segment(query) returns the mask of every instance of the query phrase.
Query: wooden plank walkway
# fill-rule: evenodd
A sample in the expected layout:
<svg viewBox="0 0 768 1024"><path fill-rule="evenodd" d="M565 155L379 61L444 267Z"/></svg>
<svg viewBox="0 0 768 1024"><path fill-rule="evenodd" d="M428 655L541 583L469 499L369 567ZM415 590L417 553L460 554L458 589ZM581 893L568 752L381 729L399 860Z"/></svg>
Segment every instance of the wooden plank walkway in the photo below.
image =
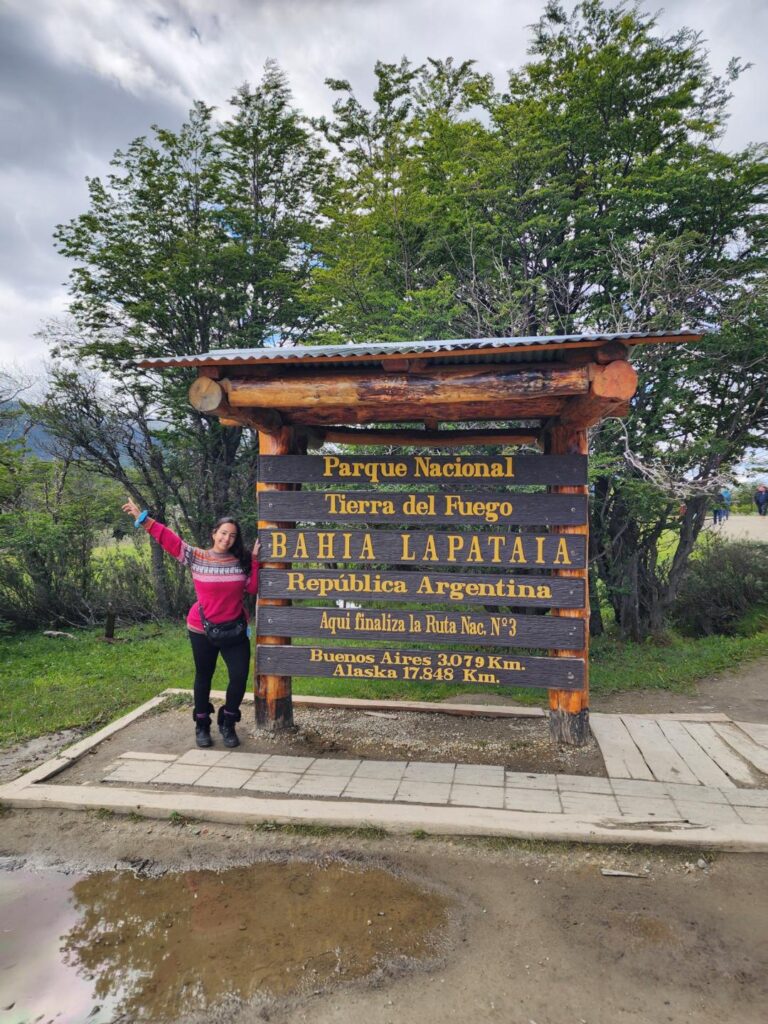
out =
<svg viewBox="0 0 768 1024"><path fill-rule="evenodd" d="M653 780L653 775L619 715L590 714L590 725L600 748L609 778L615 778Z"/></svg>
<svg viewBox="0 0 768 1024"><path fill-rule="evenodd" d="M735 723L723 724L718 723L712 726L716 733L730 745L739 755L747 760L760 772L768 775L768 749L758 743L738 727Z"/></svg>
<svg viewBox="0 0 768 1024"><path fill-rule="evenodd" d="M683 759L700 784L707 786L713 786L723 789L736 788L733 781L707 754L686 729L684 722L660 721L659 725L666 738Z"/></svg>
<svg viewBox="0 0 768 1024"><path fill-rule="evenodd" d="M659 723L629 715L623 715L622 719L631 737L642 754L657 781L674 782L697 786L700 782L661 730Z"/></svg>
<svg viewBox="0 0 768 1024"><path fill-rule="evenodd" d="M602 754L609 777L679 783L684 785L714 787L727 790L741 786L752 787L758 784L758 773L768 774L768 725L753 725L749 723L735 723L720 714L705 721L692 716L609 715L597 713L590 717L592 729Z"/></svg>
<svg viewBox="0 0 768 1024"><path fill-rule="evenodd" d="M768 725L763 724L740 722L734 723L757 743L764 747L768 747Z"/></svg>

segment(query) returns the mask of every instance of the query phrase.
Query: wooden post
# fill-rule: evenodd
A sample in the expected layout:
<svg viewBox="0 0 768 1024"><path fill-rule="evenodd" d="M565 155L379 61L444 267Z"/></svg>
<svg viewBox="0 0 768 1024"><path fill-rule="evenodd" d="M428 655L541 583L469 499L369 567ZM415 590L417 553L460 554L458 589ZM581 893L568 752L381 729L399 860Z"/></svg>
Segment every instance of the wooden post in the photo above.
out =
<svg viewBox="0 0 768 1024"><path fill-rule="evenodd" d="M291 677L260 674L256 672L254 682L256 727L277 731L293 727ZM284 427L275 433L259 432L259 455L288 455L293 451L294 428ZM286 637L257 636L256 645L280 645L291 643ZM290 605L290 600L258 597L258 607ZM280 484L266 484L258 481L257 492L288 489L292 485ZM259 530L278 527L286 524L259 520L258 525ZM262 563L263 568L286 568L285 563Z"/></svg>
<svg viewBox="0 0 768 1024"><path fill-rule="evenodd" d="M113 640L115 631L116 617L112 602L108 602L107 609L105 628L104 638L108 640Z"/></svg>
<svg viewBox="0 0 768 1024"><path fill-rule="evenodd" d="M550 734L553 740L568 745L580 746L586 743L590 737L589 716L589 681L588 666L590 613L589 609L588 568L582 569L558 570L556 574L563 577L580 578L584 580L585 605L584 609L556 609L551 613L558 616L582 618L584 625L584 648L579 650L553 650L548 653L556 657L576 657L584 659L584 688L580 691L549 690L550 723ZM588 454L587 430L553 425L546 437L547 444L545 450L549 454ZM588 551L589 521L583 525L552 527L555 533L577 534L585 536ZM587 486L555 486L550 489L553 493L570 494L587 494Z"/></svg>

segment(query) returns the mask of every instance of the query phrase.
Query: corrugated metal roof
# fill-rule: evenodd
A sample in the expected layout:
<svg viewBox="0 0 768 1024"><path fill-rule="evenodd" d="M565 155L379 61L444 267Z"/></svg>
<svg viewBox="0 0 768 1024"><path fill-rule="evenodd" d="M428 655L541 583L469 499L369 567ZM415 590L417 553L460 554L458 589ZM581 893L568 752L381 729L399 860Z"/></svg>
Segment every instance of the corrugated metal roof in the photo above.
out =
<svg viewBox="0 0 768 1024"><path fill-rule="evenodd" d="M590 347L616 340L632 345L657 339L698 339L702 332L688 329L674 331L555 335L522 337L509 337L347 344L339 346L323 345L229 349L215 350L208 353L143 359L138 365L145 367L169 367L219 365L242 365L277 362L306 363L321 363L327 360L342 361L346 359L373 359L396 355L428 356L433 353L479 353L490 350L565 345Z"/></svg>

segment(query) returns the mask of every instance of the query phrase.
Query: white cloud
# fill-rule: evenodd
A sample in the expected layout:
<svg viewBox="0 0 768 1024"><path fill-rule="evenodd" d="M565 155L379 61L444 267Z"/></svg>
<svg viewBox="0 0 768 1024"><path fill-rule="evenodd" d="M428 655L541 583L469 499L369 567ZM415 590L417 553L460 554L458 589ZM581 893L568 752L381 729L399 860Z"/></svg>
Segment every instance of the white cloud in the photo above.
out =
<svg viewBox="0 0 768 1024"><path fill-rule="evenodd" d="M135 0L4 0L0 11L0 105L0 145L4 168L0 182L0 287L11 306L0 311L0 364L20 348L33 354L39 347L32 337L42 318L63 305L61 284L69 269L52 248L52 228L87 208L84 175L105 173L114 150L147 131L153 122L175 128L195 98L222 108L243 80L258 81L266 60L273 57L287 73L299 107L311 114L328 113L333 97L324 84L325 77L347 78L364 101L369 98L375 82L373 66L377 59L395 63L404 55L419 64L429 56L477 60L479 71L492 73L501 88L508 69L524 62L532 24L543 8L543 0L295 0ZM757 64L734 88L733 113L725 145L738 148L762 132L762 98L767 82L761 47L768 32L768 5L762 0L742 0L738 5L720 0L668 0L659 22L666 33L688 24L700 28L710 48L714 67L722 72L730 56L738 55Z"/></svg>

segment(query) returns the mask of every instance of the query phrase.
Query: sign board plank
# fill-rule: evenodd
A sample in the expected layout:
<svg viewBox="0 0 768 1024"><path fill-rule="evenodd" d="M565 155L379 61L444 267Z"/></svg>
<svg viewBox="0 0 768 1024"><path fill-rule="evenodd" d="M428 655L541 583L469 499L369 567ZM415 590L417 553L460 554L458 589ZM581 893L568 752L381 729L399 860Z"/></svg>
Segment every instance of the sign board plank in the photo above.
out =
<svg viewBox="0 0 768 1024"><path fill-rule="evenodd" d="M340 648L313 646L265 646L258 646L258 669L260 673L297 676L317 676L331 678L396 680L417 683L441 682L500 687L556 688L562 690L579 690L583 688L584 661L573 658L521 657L510 654L471 653L446 651Z"/></svg>
<svg viewBox="0 0 768 1024"><path fill-rule="evenodd" d="M438 532L381 530L375 531L331 531L264 529L259 531L263 562L326 562L366 564L385 563L402 565L415 564L469 565L519 569L576 569L586 567L586 538L582 535L534 533Z"/></svg>
<svg viewBox="0 0 768 1024"><path fill-rule="evenodd" d="M259 609L259 628L263 635L322 639L393 640L421 643L451 643L513 647L530 647L569 650L582 648L584 643L584 624L582 619L559 617L468 612L290 607L277 607L264 605Z"/></svg>
<svg viewBox="0 0 768 1024"><path fill-rule="evenodd" d="M323 455L319 456L264 456L259 458L259 479L265 483L281 483L342 482L376 486L415 482L470 486L474 488L496 483L524 485L543 484L566 486L578 486L587 484L587 457L582 455L515 455L492 457L415 455L411 456L372 456Z"/></svg>
<svg viewBox="0 0 768 1024"><path fill-rule="evenodd" d="M585 599L585 587L582 579L528 575L494 574L425 573L416 571L386 572L298 569L283 570L265 568L260 571L259 588L261 596L273 599L310 599L398 601L416 600L422 603L443 603L495 605L548 608L583 608Z"/></svg>
<svg viewBox="0 0 768 1024"><path fill-rule="evenodd" d="M539 526L584 524L587 520L588 508L586 495L465 492L455 493L335 491L288 491L262 492L259 498L259 517L266 520L341 523L348 522L408 524L443 523L461 525L484 525L502 528L507 524L535 525Z"/></svg>

